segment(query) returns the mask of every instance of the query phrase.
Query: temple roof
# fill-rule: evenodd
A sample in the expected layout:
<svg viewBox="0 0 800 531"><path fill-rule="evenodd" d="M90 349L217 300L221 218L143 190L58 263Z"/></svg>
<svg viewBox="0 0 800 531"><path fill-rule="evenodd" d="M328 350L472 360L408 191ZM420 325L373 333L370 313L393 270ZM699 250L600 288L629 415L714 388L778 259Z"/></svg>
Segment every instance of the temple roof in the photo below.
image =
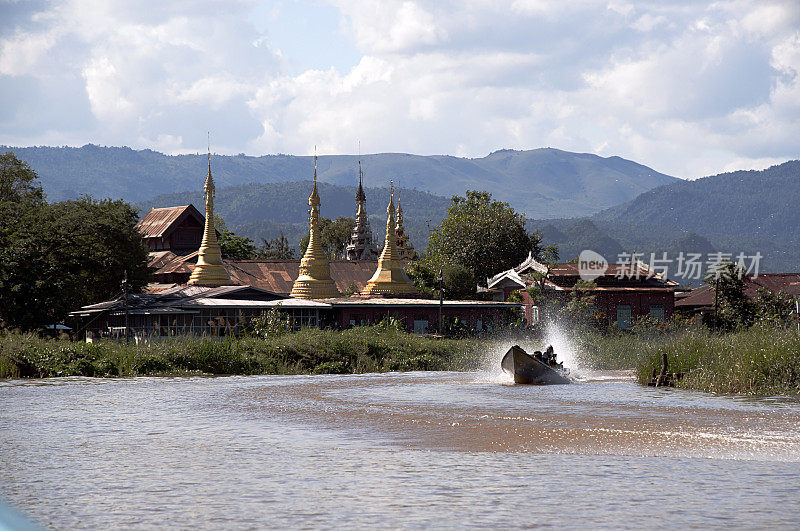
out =
<svg viewBox="0 0 800 531"><path fill-rule="evenodd" d="M200 225L204 225L205 217L191 204L187 205L162 208L153 208L136 224L136 228L144 238L157 238L166 236L179 226L181 221L188 216L194 217L198 221Z"/></svg>

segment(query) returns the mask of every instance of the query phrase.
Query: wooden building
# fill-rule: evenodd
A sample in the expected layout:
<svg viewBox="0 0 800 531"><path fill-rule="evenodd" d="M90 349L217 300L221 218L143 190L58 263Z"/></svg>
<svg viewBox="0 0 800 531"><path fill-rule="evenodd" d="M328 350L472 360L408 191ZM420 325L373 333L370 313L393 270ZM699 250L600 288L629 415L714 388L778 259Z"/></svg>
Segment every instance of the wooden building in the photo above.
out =
<svg viewBox="0 0 800 531"><path fill-rule="evenodd" d="M629 264L609 264L603 274L594 279L595 286L589 293L595 296L595 313L623 329L629 328L637 319L648 317L663 321L669 319L675 310L675 289L678 284L652 272L642 263ZM549 266L539 263L530 256L523 263L516 267L487 279L487 291L493 294L493 300L506 301L512 292L519 291L522 297L526 321L531 325L539 320L539 309L526 290L534 283L533 276L542 276L543 297L567 304L581 276L576 264L562 263Z"/></svg>
<svg viewBox="0 0 800 531"><path fill-rule="evenodd" d="M158 251L169 251L177 255L189 254L198 251L202 240L205 218L193 205L151 209L136 225L136 229L141 233L148 248L151 252Z"/></svg>

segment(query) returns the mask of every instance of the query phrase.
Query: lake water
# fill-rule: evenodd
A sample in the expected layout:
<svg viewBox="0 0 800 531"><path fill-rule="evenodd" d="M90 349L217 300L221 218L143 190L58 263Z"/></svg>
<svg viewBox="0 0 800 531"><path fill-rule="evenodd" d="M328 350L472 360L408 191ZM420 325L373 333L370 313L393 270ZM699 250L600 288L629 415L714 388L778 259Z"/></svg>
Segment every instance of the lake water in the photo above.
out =
<svg viewBox="0 0 800 531"><path fill-rule="evenodd" d="M132 528L395 527L697 527L796 528L800 522L800 404L792 400L728 398L678 390L641 388L624 373L583 373L578 384L542 387L510 385L496 373L405 373L379 375L100 379L76 378L0 382L0 497L41 526L62 529Z"/></svg>

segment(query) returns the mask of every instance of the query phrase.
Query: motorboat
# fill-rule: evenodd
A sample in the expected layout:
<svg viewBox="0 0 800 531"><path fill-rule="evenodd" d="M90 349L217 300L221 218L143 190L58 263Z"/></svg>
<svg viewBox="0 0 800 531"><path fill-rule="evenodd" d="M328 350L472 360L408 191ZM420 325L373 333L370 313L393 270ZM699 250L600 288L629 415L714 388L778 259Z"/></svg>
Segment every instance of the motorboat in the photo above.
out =
<svg viewBox="0 0 800 531"><path fill-rule="evenodd" d="M524 384L546 385L551 384L567 384L572 382L568 376L570 370L563 368L563 364L552 361L546 363L544 358L540 359L541 353L537 356L532 356L517 345L513 345L502 359L501 366L504 371L513 377L515 383Z"/></svg>

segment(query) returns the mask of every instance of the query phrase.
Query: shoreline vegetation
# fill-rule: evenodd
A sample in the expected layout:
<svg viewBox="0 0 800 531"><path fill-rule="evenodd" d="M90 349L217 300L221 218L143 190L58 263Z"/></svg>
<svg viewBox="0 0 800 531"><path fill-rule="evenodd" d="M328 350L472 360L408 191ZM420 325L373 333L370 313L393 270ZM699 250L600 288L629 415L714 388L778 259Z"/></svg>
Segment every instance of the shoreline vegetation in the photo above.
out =
<svg viewBox="0 0 800 531"><path fill-rule="evenodd" d="M662 368L662 354L666 353L669 372L682 373L683 377L675 382L675 387L719 394L759 396L800 396L800 335L795 327L776 323L764 323L732 331L715 332L701 325L649 327L633 332L605 334L588 334L578 339L585 363L598 369L634 369L637 382L646 386L654 374Z"/></svg>
<svg viewBox="0 0 800 531"><path fill-rule="evenodd" d="M478 370L485 367L486 353L495 349L499 343L525 342L524 337L464 338L453 339L417 335L400 330L389 321L377 325L341 330L306 329L258 336L213 338L177 337L142 345L111 341L87 343L15 333L0 335L0 378L39 378L73 376L106 377L155 376L376 373L398 371ZM721 394L759 396L800 396L800 337L794 327L771 323L718 334L703 325L683 324L637 326L633 331L576 331L573 338L581 365L602 370L633 369L638 383L644 386L661 367L662 354L666 352L670 371L684 374L675 387Z"/></svg>
<svg viewBox="0 0 800 531"><path fill-rule="evenodd" d="M284 332L263 338L255 336L237 338L177 337L141 345L110 341L88 343L42 338L34 334L10 334L0 337L0 378L37 378L75 376L107 377L156 376L291 374L338 374L428 370L465 370L477 367L479 340L436 338L407 333L391 325L379 324L340 331L308 328L295 332Z"/></svg>

